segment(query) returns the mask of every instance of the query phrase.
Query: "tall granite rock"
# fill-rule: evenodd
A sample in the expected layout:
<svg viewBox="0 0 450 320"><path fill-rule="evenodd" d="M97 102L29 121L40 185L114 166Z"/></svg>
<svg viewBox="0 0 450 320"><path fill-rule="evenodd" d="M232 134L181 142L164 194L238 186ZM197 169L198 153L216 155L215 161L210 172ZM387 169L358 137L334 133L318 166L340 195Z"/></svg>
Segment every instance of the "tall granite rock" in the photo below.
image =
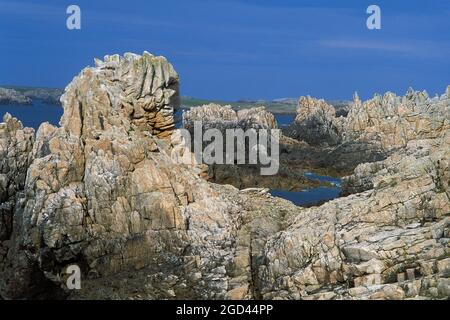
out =
<svg viewBox="0 0 450 320"><path fill-rule="evenodd" d="M4 181L11 190L5 197L18 198L12 228L3 244L5 253L1 263L0 293L3 298L43 297L68 294L64 289L64 272L67 265L76 264L81 267L86 286L108 276L150 268L148 274L175 279L181 274L187 276L179 281L179 290L184 290L194 297L224 298L227 292L226 277L221 268L232 262L234 241L239 211L198 176L199 170L176 162L171 155L172 147L169 137L173 132L173 110L178 107L178 76L165 58L145 53L141 56L132 54L108 56L102 61L96 61L96 67L84 69L67 87L62 98L64 112L59 129L47 123L40 125L31 154L32 162L28 163L31 139L29 129L22 130L16 121L6 117L6 134L2 134L2 144L7 143L8 158L2 160L2 198ZM161 291L162 298L176 293ZM155 289L151 291L155 299L159 291ZM167 284L156 280L156 285L167 286ZM97 297L105 297L105 293L99 292ZM17 190L24 188L24 192L18 195ZM15 143L21 139L28 143ZM104 287L94 284L101 291ZM27 171L26 180L21 179Z"/></svg>

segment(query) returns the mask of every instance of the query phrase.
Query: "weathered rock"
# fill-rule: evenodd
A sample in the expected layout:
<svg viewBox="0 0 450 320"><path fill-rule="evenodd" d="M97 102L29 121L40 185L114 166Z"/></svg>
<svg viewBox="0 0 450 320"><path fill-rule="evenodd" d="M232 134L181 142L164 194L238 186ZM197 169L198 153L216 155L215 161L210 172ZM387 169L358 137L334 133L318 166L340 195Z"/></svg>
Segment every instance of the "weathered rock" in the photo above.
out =
<svg viewBox="0 0 450 320"><path fill-rule="evenodd" d="M172 112L176 105L178 78L171 65L163 58L144 53L144 56L132 55L106 57L103 62L97 61L97 67L84 69L67 88L62 99L64 110L60 129L44 123L39 129L32 153L33 161L29 167L20 208L15 211L11 247L7 254L1 276L0 293L4 298L20 298L54 294L57 287L64 286L63 274L66 267L75 263L81 267L84 280L89 274L89 283L95 287L113 275L145 270L154 274L164 271L164 277L182 277L186 288L172 286L172 290L157 296L172 298L184 290L194 297L224 298L227 293L228 266L234 255L233 245L236 234L236 219L240 219L238 209L198 176L198 170L173 162L169 140L160 140L173 132ZM54 287L43 293L36 287L45 283L47 289L50 282ZM202 273L202 279L190 280L187 276L196 272ZM94 290L76 293L82 295L95 295ZM162 288L167 284L156 281L154 285ZM108 290L101 286L104 297L108 296ZM24 165L19 168L22 175L26 172ZM226 266L219 274L216 268ZM152 295L160 289L154 288Z"/></svg>
<svg viewBox="0 0 450 320"><path fill-rule="evenodd" d="M269 112L267 112L263 106L257 108L245 109L234 111L231 106L224 106L216 104L211 104L193 108L183 113L183 126L189 130L193 127L195 121L201 121L203 129L214 128L221 130L240 128L246 130L250 128L259 129L273 129L277 128L277 124L274 115Z"/></svg>
<svg viewBox="0 0 450 320"><path fill-rule="evenodd" d="M335 298L401 299L419 295L432 295L427 290L437 285L428 284L426 288L404 290L404 285L386 285L397 280L399 273L406 272L408 283L417 279L423 282L430 278L442 279L448 276L446 265L450 252L450 240L447 236L447 231L450 226L450 179L450 135L448 130L446 135L440 138L409 142L406 154L394 154L383 162L358 167L357 177L366 177L358 180L356 188L359 193L332 201L320 207L304 210L292 219L292 223L287 229L271 237L266 244L264 254L266 261L258 268L263 298L285 297L292 298L309 295L306 291L306 284L296 281L299 270L311 270L321 287L320 293L333 292ZM432 262L441 266L441 270L435 268L423 267ZM370 289L359 292L354 291L361 285ZM444 284L437 288L439 293L446 292Z"/></svg>
<svg viewBox="0 0 450 320"><path fill-rule="evenodd" d="M389 92L383 96L375 95L373 99L363 102L355 94L353 103L349 105L349 111L346 117L336 117L333 107L321 100L308 97L300 97L298 112L295 121L286 132L288 136L308 142L311 146L320 148L322 152L318 166L331 167L341 171L355 168L358 164L383 160L388 156L405 148L409 141L438 138L449 129L450 111L447 94L438 97L430 98L426 92L417 92L410 89L403 98Z"/></svg>
<svg viewBox="0 0 450 320"><path fill-rule="evenodd" d="M24 188L27 169L31 162L31 150L33 146L34 138L34 130L30 128L23 128L22 123L7 113L3 118L4 123L0 123L0 241L9 239L12 231L12 222L13 214L18 195Z"/></svg>
<svg viewBox="0 0 450 320"><path fill-rule="evenodd" d="M299 140L303 140L312 145L328 145L333 146L339 144L342 139L342 130L343 119L342 117L336 118L336 112L334 107L328 104L323 100L314 99L308 96L300 98L294 125L290 129L288 135Z"/></svg>

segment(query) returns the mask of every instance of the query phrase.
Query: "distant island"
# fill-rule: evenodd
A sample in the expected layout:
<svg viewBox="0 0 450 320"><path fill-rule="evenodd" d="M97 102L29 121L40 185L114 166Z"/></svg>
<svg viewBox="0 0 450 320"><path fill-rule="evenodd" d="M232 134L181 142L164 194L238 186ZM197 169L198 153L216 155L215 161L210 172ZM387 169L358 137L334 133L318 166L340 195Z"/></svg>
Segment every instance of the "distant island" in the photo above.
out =
<svg viewBox="0 0 450 320"><path fill-rule="evenodd" d="M295 114L298 106L298 98L281 98L270 100L260 100L240 99L236 101L229 101L197 98L188 96L181 96L181 109L191 109L189 108L213 103L221 105L229 105L236 109L247 109L259 106L265 106L267 111L277 114ZM4 86L0 88L0 105L32 105L34 101L38 100L50 105L61 105L60 98L65 89L57 88L33 87L11 86ZM338 116L341 115L345 116L348 112L349 101L343 100L330 100L326 102L334 107Z"/></svg>
<svg viewBox="0 0 450 320"><path fill-rule="evenodd" d="M31 99L27 97L23 94L13 89L5 88L0 88L0 105L9 105L14 104L29 105L32 103Z"/></svg>
<svg viewBox="0 0 450 320"><path fill-rule="evenodd" d="M61 105L60 98L64 90L59 88L49 88L31 87L9 86L0 87L0 105L11 104L33 104L33 100L39 100L47 104Z"/></svg>

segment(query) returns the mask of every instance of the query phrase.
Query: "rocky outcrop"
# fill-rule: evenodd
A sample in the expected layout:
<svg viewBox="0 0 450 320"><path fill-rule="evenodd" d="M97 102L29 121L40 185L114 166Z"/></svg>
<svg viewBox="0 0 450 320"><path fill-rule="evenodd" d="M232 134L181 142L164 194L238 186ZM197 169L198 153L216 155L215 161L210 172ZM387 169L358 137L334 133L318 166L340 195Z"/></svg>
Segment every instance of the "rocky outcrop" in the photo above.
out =
<svg viewBox="0 0 450 320"><path fill-rule="evenodd" d="M8 105L10 104L29 105L32 103L31 99L26 96L23 94L13 89L4 88L0 88L0 105L4 104Z"/></svg>
<svg viewBox="0 0 450 320"><path fill-rule="evenodd" d="M360 141L377 145L383 150L387 152L391 152L397 149L405 148L408 142L413 140L437 138L449 129L450 110L448 104L448 92L440 97L430 98L426 92L417 92L410 89L404 97L399 97L394 94L389 92L382 96L376 95L373 99L363 102L356 96L346 119L344 134L345 141Z"/></svg>
<svg viewBox="0 0 450 320"><path fill-rule="evenodd" d="M328 104L324 100L313 99L315 98L307 97L301 97L298 104L297 115L294 121L295 125L291 126L288 135L299 140L303 140L312 145L325 145L334 146L342 142L343 119L342 117L336 118L336 112L334 107Z"/></svg>
<svg viewBox="0 0 450 320"><path fill-rule="evenodd" d="M191 129L196 121L202 122L204 129L213 128L221 130L240 128L246 130L250 128L259 129L274 129L278 127L274 115L271 113L266 111L264 106L248 109L242 109L237 111L233 110L231 106L224 106L216 104L210 104L193 108L183 113L183 126L188 129Z"/></svg>
<svg viewBox="0 0 450 320"><path fill-rule="evenodd" d="M264 188L299 191L309 187L321 185L316 181L312 181L303 175L310 167L308 161L299 155L294 157L296 163L288 163L286 157L291 139L281 136L280 142L282 155L281 159L282 163L276 175L264 176L260 175L260 165L254 165L244 164L240 165L218 164L209 165L205 174L209 181L222 184L230 184L240 189L253 188ZM233 110L231 106L224 106L216 104L210 104L197 107L193 107L189 110L183 113L183 127L194 134L194 123L197 121L201 122L202 130L206 130L211 128L218 129L226 136L225 131L228 129L240 129L244 130L253 129L276 129L277 127L275 116L261 107L246 109ZM293 141L297 152L305 155L309 155L309 146L299 146L298 141ZM245 146L247 151L251 148Z"/></svg>
<svg viewBox="0 0 450 320"><path fill-rule="evenodd" d="M391 154L386 160L370 163L360 164L351 176L344 178L343 192L347 197L338 199L316 208L306 209L292 219L288 228L267 240L262 256L267 260L258 267L262 298L355 299L448 298L450 270L450 165L450 133L449 120L450 96L446 94L438 98L429 99L425 93L409 92L403 99L388 93L382 98L378 96L362 105L357 97L346 120L342 134L343 140L372 144Z"/></svg>
<svg viewBox="0 0 450 320"><path fill-rule="evenodd" d="M0 123L0 216L0 241L9 239L12 231L12 220L18 192L23 191L24 187L27 169L31 162L31 152L34 140L34 130L30 128L23 128L22 123L7 113L3 118L3 123Z"/></svg>
<svg viewBox="0 0 450 320"><path fill-rule="evenodd" d="M300 98L297 117L286 133L290 137L308 142L312 147L320 148L322 155L318 166L331 167L341 171L351 170L361 163L380 161L397 151L404 149L409 141L436 138L448 129L450 116L450 111L446 103L448 96L449 89L440 97L430 98L426 92L417 92L410 89L405 96L400 97L388 91L384 96L376 95L370 100L362 102L356 93L346 117L336 117L333 108L322 100L306 97Z"/></svg>
<svg viewBox="0 0 450 320"><path fill-rule="evenodd" d="M5 298L19 298L68 293L58 291L64 284L64 269L74 263L81 266L88 289L91 282L95 285L113 275L136 272L148 268L143 285L160 284L159 276L177 283L168 293L163 290L166 282L151 290L152 297L170 297L174 295L209 298L224 298L228 290L227 282L230 277L224 269L234 260L239 210L197 175L200 171L175 162L172 158L170 141L166 139L172 131L172 110L177 107L178 78L171 65L163 58L145 53L141 56L128 54L123 57L111 56L97 62L97 67L84 69L67 88L62 99L64 110L60 129L45 123L38 130L32 153L33 160L28 169L23 194L14 213L13 231L10 237L8 250L1 269L0 294ZM89 296L106 297L105 286L100 286L102 292L88 291ZM151 273L155 278L147 278Z"/></svg>
<svg viewBox="0 0 450 320"><path fill-rule="evenodd" d="M169 137L174 128L173 112L179 105L178 76L172 66L162 57L155 57L145 52L140 60L136 55L129 53L122 57L118 55L106 56L104 61L96 60L96 68L86 68L81 73L67 88L61 99L65 110L60 124L67 129L70 134L95 138L97 133L114 126L123 126L125 130L145 130L158 137ZM89 122L86 126L85 121Z"/></svg>
<svg viewBox="0 0 450 320"><path fill-rule="evenodd" d="M332 201L320 207L304 210L292 218L289 227L268 239L262 256L266 259L258 268L262 298L273 298L342 299L400 299L421 297L448 298L450 270L450 141L448 133L444 138L409 142L406 155L393 155L381 163L360 166L352 179L356 180L359 193Z"/></svg>

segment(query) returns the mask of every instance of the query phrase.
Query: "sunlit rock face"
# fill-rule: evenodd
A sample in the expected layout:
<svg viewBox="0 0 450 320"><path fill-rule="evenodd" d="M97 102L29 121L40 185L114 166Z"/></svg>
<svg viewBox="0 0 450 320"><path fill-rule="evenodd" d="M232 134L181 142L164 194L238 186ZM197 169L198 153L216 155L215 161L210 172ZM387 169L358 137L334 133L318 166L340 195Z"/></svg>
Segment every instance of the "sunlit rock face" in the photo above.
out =
<svg viewBox="0 0 450 320"><path fill-rule="evenodd" d="M323 164L344 171L355 168L360 163L379 161L406 147L409 141L420 139L428 139L440 137L449 127L450 111L448 105L448 87L445 94L431 98L426 92L421 92L410 89L405 96L397 96L389 91L383 95L375 95L372 99L362 102L356 93L353 101L349 106L349 111L346 117L336 116L334 108L323 100L309 97L300 97L296 119L287 131L287 135L298 140L306 142L313 147L328 149L321 155Z"/></svg>
<svg viewBox="0 0 450 320"><path fill-rule="evenodd" d="M179 107L179 78L171 64L163 57L157 57L145 52L142 56L128 53L122 57L118 55L106 56L103 61L96 59L96 67L84 69L72 82L66 89L64 94L61 98L65 112L60 124L76 136L94 137L98 131L102 131L114 125L122 127L128 131L138 129L145 130L158 137L168 137L174 128L173 111Z"/></svg>
<svg viewBox="0 0 450 320"><path fill-rule="evenodd" d="M289 227L267 241L263 255L266 260L259 269L260 288L263 298L310 299L380 299L444 298L449 296L450 252L450 102L447 88L447 94L431 99L424 93L410 91L404 98L389 94L361 103L357 97L344 124L343 139L372 143L392 154L382 161L360 164L350 176L344 178L343 193L349 196L334 200L319 207L305 210L293 218Z"/></svg>
<svg viewBox="0 0 450 320"><path fill-rule="evenodd" d="M405 96L398 96L389 92L383 96L377 95L373 98L362 103L356 95L345 122L344 133L344 138L347 142L356 140L379 145L384 151L390 151L406 147L407 143L412 140L437 138L441 136L449 129L450 123L450 117L449 98L447 94L430 98L426 92L421 92L410 89Z"/></svg>
<svg viewBox="0 0 450 320"><path fill-rule="evenodd" d="M274 115L267 111L266 111L264 106L248 109L242 109L237 111L233 110L231 106L224 106L215 104L202 105L204 106L195 107L183 113L183 126L189 130L193 128L195 122L201 122L204 129L215 128L222 130L240 128L244 130L252 128L255 129L277 129L277 124Z"/></svg>
<svg viewBox="0 0 450 320"><path fill-rule="evenodd" d="M172 147L169 137L173 132L173 111L178 105L178 77L172 66L163 58L144 53L143 55L108 56L95 67L85 69L68 85L62 98L64 112L59 129L47 123L40 125L34 145L28 133L9 119L1 127L9 130L2 137L2 152L9 152L8 158L2 161L2 180L20 179L13 174L19 170L23 178L14 189L25 189L17 201L12 227L2 261L0 291L4 298L30 297L49 294L48 286L55 292L64 287L64 268L74 263L81 267L84 279L98 279L122 272L151 268L153 273L164 272L164 276L178 277L180 273L190 275L179 281L192 297L226 297L228 275L217 268L232 261L237 216L239 212L234 204L226 201L199 176L199 168L176 163L171 155ZM11 169L11 177L5 175L3 167L10 162L18 166ZM204 282L203 277L219 277L218 282ZM189 278L195 272L203 276ZM156 296L157 290L148 290ZM21 140L12 148L16 140Z"/></svg>
<svg viewBox="0 0 450 320"><path fill-rule="evenodd" d="M319 207L304 210L292 219L289 227L267 241L263 256L267 260L258 268L262 297L269 299L275 298L298 299L379 299L444 298L449 296L450 252L450 179L450 136L448 132L443 138L410 141L401 154L397 153L380 162L359 165L352 176L344 179L344 189L352 195L334 200Z"/></svg>

